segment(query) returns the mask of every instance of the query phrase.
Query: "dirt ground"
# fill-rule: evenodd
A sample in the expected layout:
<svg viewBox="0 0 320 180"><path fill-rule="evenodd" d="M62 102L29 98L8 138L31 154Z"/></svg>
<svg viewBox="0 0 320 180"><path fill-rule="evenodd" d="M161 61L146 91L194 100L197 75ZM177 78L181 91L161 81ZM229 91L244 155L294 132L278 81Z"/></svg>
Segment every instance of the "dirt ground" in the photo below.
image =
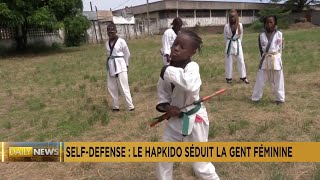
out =
<svg viewBox="0 0 320 180"><path fill-rule="evenodd" d="M292 24L288 27L291 29L305 29L318 27L320 27L309 22L300 22L298 23Z"/></svg>

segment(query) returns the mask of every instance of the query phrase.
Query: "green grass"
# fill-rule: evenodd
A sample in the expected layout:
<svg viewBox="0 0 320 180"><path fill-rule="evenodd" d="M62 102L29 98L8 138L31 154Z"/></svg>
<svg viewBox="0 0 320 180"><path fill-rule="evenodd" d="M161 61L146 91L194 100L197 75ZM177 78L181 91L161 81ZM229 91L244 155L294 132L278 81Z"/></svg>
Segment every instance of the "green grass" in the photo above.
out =
<svg viewBox="0 0 320 180"><path fill-rule="evenodd" d="M267 179L272 180L284 180L288 178L285 178L281 171L279 169L275 168L276 169L272 169L271 172L270 177Z"/></svg>
<svg viewBox="0 0 320 180"><path fill-rule="evenodd" d="M208 133L209 138L214 138L218 135L219 131L219 127L216 127L212 122L209 127L209 135Z"/></svg>
<svg viewBox="0 0 320 180"><path fill-rule="evenodd" d="M159 139L159 135L155 134L152 134L150 138L150 142L159 142L160 138Z"/></svg>
<svg viewBox="0 0 320 180"><path fill-rule="evenodd" d="M153 128L147 127L152 118L160 115L155 109L157 101L156 87L162 63L159 53L161 36L154 36L150 38L127 41L132 55L129 67L129 81L134 103L136 107L136 112L127 112L124 97L120 95L121 105L119 114L111 112L112 100L106 89L105 52L104 45L100 44L90 45L74 48L63 48L50 53L15 55L3 57L0 62L0 137L2 141L148 141L156 142L161 140L163 129L162 125ZM320 29L311 29L295 31L283 31L286 43L283 53L283 60L286 94L286 103L280 106L275 105L271 84L266 84L262 100L256 104L251 102L250 98L255 81L259 59L257 44L257 33L245 34L243 43L245 59L250 85L244 85L239 80L236 63L234 65L234 81L232 85L226 85L224 75L224 42L221 34L216 35L200 34L204 42L201 53L195 55L193 59L199 64L202 81L201 96L207 95L224 87L228 88L227 92L205 103L209 117L209 141L269 141L273 142L282 141L320 141L319 125L320 114L319 110L320 102L319 64L320 48L319 43L320 35ZM312 174L315 180L319 177L319 168L309 168L310 164L297 163L293 164L276 164L276 168L271 168L269 163L216 163L216 169L221 179L279 179L310 179ZM121 168L123 164L97 164L88 178L98 179L104 177L136 177L151 179L155 177L153 164L143 163L130 164L129 170ZM87 179L82 176L83 172L77 165L51 165L56 172L79 179ZM176 179L184 179L183 173L187 165L182 165L177 168ZM35 172L42 172L46 167L38 167ZM42 178L52 178L43 173ZM302 174L310 174L305 178ZM7 168L6 172L13 173Z"/></svg>
<svg viewBox="0 0 320 180"><path fill-rule="evenodd" d="M249 126L249 122L245 120L239 120L241 121L231 122L229 125L228 123L229 133L231 135L235 133L236 133L236 131L243 129Z"/></svg>
<svg viewBox="0 0 320 180"><path fill-rule="evenodd" d="M46 106L44 102L41 102L43 101L39 98L34 97L30 96L32 97L28 97L26 101L26 104L29 109L29 110L34 111L36 111L42 109Z"/></svg>
<svg viewBox="0 0 320 180"><path fill-rule="evenodd" d="M319 163L316 167L316 170L314 174L313 175L313 179L315 180L319 180L320 178L320 167Z"/></svg>
<svg viewBox="0 0 320 180"><path fill-rule="evenodd" d="M318 133L314 135L314 141L316 142L320 142L320 133Z"/></svg>
<svg viewBox="0 0 320 180"><path fill-rule="evenodd" d="M256 131L257 135L258 134L264 133L276 126L278 122L276 121L268 121L270 122L265 121L265 122L259 125Z"/></svg>
<svg viewBox="0 0 320 180"><path fill-rule="evenodd" d="M5 121L7 122L3 122L3 127L6 129L11 129L12 127L11 123L9 122L11 121Z"/></svg>

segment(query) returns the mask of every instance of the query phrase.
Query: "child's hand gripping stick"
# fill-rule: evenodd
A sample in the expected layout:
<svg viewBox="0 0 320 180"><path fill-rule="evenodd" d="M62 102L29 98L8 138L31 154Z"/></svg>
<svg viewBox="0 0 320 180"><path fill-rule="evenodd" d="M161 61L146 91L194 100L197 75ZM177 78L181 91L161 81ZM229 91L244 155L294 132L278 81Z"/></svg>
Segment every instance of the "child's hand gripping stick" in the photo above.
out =
<svg viewBox="0 0 320 180"><path fill-rule="evenodd" d="M196 105L213 97L221 94L225 92L226 90L227 89L222 89L208 96L206 96L202 98L197 101L196 101L191 104L181 107L180 109L183 109L187 107L192 105ZM161 116L154 118L156 121L150 124L150 127L152 127L166 119L168 120L170 117L168 113L166 113Z"/></svg>

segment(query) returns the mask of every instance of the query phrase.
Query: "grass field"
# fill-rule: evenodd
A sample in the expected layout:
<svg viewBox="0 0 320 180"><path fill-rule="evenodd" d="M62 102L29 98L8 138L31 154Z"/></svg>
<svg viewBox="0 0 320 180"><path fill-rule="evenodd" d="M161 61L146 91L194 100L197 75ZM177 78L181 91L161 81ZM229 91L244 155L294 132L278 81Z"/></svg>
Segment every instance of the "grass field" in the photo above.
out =
<svg viewBox="0 0 320 180"><path fill-rule="evenodd" d="M105 64L105 49L103 45L88 45L76 48L67 48L48 53L18 55L2 57L0 63L0 140L5 142L18 141L160 141L165 122L155 128L148 128L148 122L154 117L160 114L154 109L157 102L156 87L162 63L159 53L161 36L154 36L148 39L140 39L127 41L132 55L129 71L129 81L134 103L136 107L136 112L127 112L122 96L121 113L111 113L111 98L106 89ZM244 54L250 85L241 84L238 76L236 64L234 64L234 81L232 85L226 85L224 77L224 42L221 34L215 35L201 35L204 41L204 45L201 54L197 54L194 58L200 65L203 84L200 95L207 95L223 87L229 87L228 92L206 103L210 121L209 141L308 141L320 141L320 83L319 79L320 33L319 27L306 30L284 31L284 37L286 42L283 54L283 62L285 79L286 103L280 106L275 105L270 83L265 88L264 96L260 104L253 104L250 100L259 61L257 43L257 34L245 34L243 44ZM58 179L62 178L91 179L155 179L155 167L153 163L100 163L96 164L88 163L7 163L0 166L0 176L5 179L11 178ZM320 164L312 163L214 163L218 174L223 179L320 179ZM174 167L174 179L195 179L191 166L187 163L179 164Z"/></svg>

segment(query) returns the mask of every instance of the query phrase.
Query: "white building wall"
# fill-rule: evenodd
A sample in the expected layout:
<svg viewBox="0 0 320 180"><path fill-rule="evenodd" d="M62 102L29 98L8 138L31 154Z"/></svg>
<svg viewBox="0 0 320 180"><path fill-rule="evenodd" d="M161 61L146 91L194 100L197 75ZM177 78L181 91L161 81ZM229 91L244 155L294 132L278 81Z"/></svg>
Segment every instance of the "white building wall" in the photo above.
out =
<svg viewBox="0 0 320 180"><path fill-rule="evenodd" d="M42 43L48 46L50 46L54 43L57 43L62 44L64 42L62 38L57 34L58 35L54 35L38 36L39 37L35 36L28 36L27 44L30 45L35 44Z"/></svg>
<svg viewBox="0 0 320 180"><path fill-rule="evenodd" d="M239 19L242 24L248 24L252 23L259 18L255 17L240 17L240 19Z"/></svg>
<svg viewBox="0 0 320 180"><path fill-rule="evenodd" d="M197 25L200 26L204 27L205 26L218 26L223 25L227 23L227 21L225 17L211 17L213 18L207 17L209 18L182 18L183 24L184 22L183 27L196 27ZM171 24L174 18L170 18L166 19L161 19L159 24L161 29L165 29L171 27Z"/></svg>
<svg viewBox="0 0 320 180"><path fill-rule="evenodd" d="M206 17L204 18L183 18L183 21L186 22L185 27L191 27L202 26L200 27L209 26L218 26L223 25L227 22L225 17Z"/></svg>
<svg viewBox="0 0 320 180"><path fill-rule="evenodd" d="M29 30L27 36L27 45L43 45L50 46L54 43L58 43L61 44L64 42L64 38L61 33L57 31L52 33L48 33L44 31L38 30ZM10 38L4 39L0 39L0 49L11 49L16 48L16 42L15 38L11 37Z"/></svg>
<svg viewBox="0 0 320 180"><path fill-rule="evenodd" d="M221 26L227 23L227 18L225 17L207 17L203 18L182 18L184 24L183 27L195 27L198 25L203 27L208 26ZM171 27L171 22L172 22L174 18L169 18L167 19L161 19L160 22L160 28L167 28ZM256 20L258 18L254 17L240 17L240 22L244 24L249 24Z"/></svg>

